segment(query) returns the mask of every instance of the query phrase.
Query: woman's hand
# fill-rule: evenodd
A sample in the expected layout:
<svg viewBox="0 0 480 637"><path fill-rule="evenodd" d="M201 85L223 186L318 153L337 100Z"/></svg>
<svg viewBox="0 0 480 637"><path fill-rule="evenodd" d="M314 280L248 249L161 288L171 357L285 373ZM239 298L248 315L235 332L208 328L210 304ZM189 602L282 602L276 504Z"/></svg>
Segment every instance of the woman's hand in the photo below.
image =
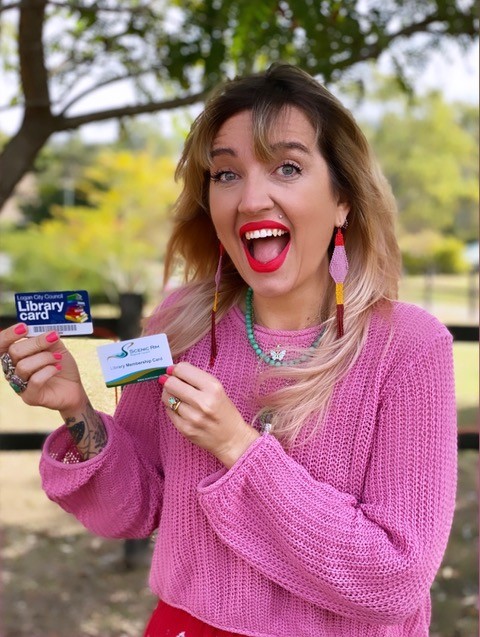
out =
<svg viewBox="0 0 480 637"><path fill-rule="evenodd" d="M25 338L27 331L25 324L19 323L0 332L0 356L8 354L6 365L10 364L12 373L26 384L26 388L17 395L28 405L40 406L59 411L64 415L75 414L84 411L88 403L88 399L82 385L77 365L73 357L63 344L57 333L53 331L35 337Z"/></svg>
<svg viewBox="0 0 480 637"><path fill-rule="evenodd" d="M212 453L229 469L260 434L243 420L242 416L226 394L220 382L212 375L186 362L182 362L168 369L168 376L163 376L158 380L164 387L162 399L167 408L167 412L174 426L190 441ZM171 404L176 405L174 399L181 401L174 412Z"/></svg>

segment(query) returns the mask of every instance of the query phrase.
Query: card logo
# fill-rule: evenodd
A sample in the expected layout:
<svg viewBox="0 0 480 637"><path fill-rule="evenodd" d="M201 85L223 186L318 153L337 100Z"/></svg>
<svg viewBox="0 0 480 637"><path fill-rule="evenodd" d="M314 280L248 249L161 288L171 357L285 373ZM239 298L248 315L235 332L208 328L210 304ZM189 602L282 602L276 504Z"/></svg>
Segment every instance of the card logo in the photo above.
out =
<svg viewBox="0 0 480 637"><path fill-rule="evenodd" d="M119 342L101 346L97 348L106 384L109 387L158 378L172 362L171 354L166 334L159 334L131 340Z"/></svg>

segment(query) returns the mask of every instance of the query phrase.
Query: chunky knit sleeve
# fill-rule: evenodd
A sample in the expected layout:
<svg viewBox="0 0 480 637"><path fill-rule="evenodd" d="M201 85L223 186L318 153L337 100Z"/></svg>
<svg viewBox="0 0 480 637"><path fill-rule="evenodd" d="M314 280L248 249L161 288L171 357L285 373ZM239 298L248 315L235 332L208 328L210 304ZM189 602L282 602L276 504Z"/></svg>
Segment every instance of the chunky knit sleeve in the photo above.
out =
<svg viewBox="0 0 480 637"><path fill-rule="evenodd" d="M395 624L410 616L424 601L444 553L453 516L456 482L456 420L450 335L444 330L407 358L386 383L378 406L370 457L361 497L340 491L327 483L314 480L306 469L289 456L274 437L267 435L256 441L229 471L221 471L201 483L198 490L200 503L211 525L222 542L263 575L300 598L331 612L370 623Z"/></svg>
<svg viewBox="0 0 480 637"><path fill-rule="evenodd" d="M101 414L108 436L108 443L99 455L81 463L70 435L64 426L52 433L47 439L41 456L40 469L43 487L48 497L77 518L91 531L101 536L129 538L146 537L157 527L161 511L163 494L163 476L160 458L159 429L157 425L159 399L154 394L159 392L158 385L150 381L128 386L124 390L114 417Z"/></svg>

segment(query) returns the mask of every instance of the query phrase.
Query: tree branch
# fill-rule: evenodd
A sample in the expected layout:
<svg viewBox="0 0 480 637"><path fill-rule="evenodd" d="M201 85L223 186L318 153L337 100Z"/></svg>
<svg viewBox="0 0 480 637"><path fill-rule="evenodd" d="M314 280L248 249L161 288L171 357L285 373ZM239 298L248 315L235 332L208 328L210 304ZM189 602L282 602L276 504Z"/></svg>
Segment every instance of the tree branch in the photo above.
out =
<svg viewBox="0 0 480 637"><path fill-rule="evenodd" d="M88 6L78 3L68 2L64 2L53 0L47 0L46 4L60 8L81 11L88 11L110 13L116 14L123 13L138 14L136 15L147 14L153 15L150 7L145 6L141 7L131 7L125 8L119 7L97 6ZM20 0L6 5L0 5L0 14L13 9L22 9L24 5L24 1Z"/></svg>
<svg viewBox="0 0 480 637"><path fill-rule="evenodd" d="M151 14L151 8L146 6L134 7L131 6L127 8L118 7L102 6L101 4L97 3L91 6L87 6L80 3L66 2L62 2L59 0L48 0L48 4L55 7L81 11L91 11L96 13L101 12L118 14L119 13L142 14Z"/></svg>
<svg viewBox="0 0 480 637"><path fill-rule="evenodd" d="M113 77L102 81L86 89L75 96L65 105L62 108L60 115L64 116L68 109L69 109L76 103L88 95L106 86L119 82L135 78L147 74L151 73L156 70L153 66L152 68L140 70L135 73L131 73L120 76ZM59 101L61 102L61 97Z"/></svg>
<svg viewBox="0 0 480 637"><path fill-rule="evenodd" d="M54 126L56 132L79 128L81 126L91 123L95 123L112 119L133 116L141 114L152 113L187 106L198 102L204 99L208 94L210 89L206 89L197 93L190 95L160 102L152 102L130 106L126 106L99 111L95 111L78 116L70 117L58 116L54 118L55 122Z"/></svg>
<svg viewBox="0 0 480 637"><path fill-rule="evenodd" d="M0 14L9 10L13 9L17 9L21 8L22 3L20 2L16 2L6 5L0 6Z"/></svg>
<svg viewBox="0 0 480 637"><path fill-rule="evenodd" d="M409 37L417 33L423 33L427 35L435 35L429 29L435 22L443 27L443 33L436 33L438 34L449 35L445 30L445 20L435 13L414 24L410 24L389 35L379 43L363 47L355 57L351 57L335 64L335 69L338 70L349 67L356 63L378 58L382 52L388 49L392 42L403 37Z"/></svg>

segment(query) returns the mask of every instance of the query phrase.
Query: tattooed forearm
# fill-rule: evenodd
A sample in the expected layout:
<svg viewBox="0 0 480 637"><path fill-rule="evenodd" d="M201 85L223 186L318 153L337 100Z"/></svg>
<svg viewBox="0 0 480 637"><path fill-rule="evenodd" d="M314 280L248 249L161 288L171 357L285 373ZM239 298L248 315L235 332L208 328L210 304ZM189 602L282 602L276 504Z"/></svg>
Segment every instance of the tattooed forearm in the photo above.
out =
<svg viewBox="0 0 480 637"><path fill-rule="evenodd" d="M89 402L84 411L78 415L65 418L65 423L83 459L87 460L97 455L105 446L107 442L107 436L105 428L100 418Z"/></svg>
<svg viewBox="0 0 480 637"><path fill-rule="evenodd" d="M66 425L76 445L80 444L84 437L85 429L85 425L84 421L78 421L73 417L66 419Z"/></svg>

